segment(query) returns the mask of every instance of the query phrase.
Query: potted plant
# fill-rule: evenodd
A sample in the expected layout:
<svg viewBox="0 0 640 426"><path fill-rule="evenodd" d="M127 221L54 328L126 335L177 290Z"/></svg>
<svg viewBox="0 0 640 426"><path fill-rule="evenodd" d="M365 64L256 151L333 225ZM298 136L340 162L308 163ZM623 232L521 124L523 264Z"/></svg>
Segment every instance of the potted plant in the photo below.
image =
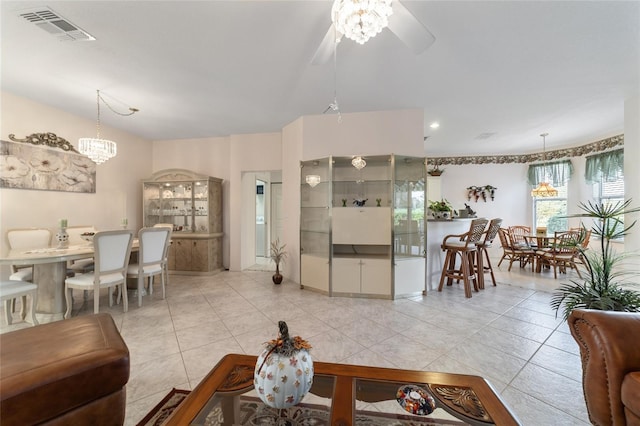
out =
<svg viewBox="0 0 640 426"><path fill-rule="evenodd" d="M280 274L279 267L281 262L284 263L287 253L285 250L286 244L280 244L279 239L273 240L270 245L270 256L271 260L275 263L276 267L275 273L272 277L274 284L280 284L284 277Z"/></svg>
<svg viewBox="0 0 640 426"><path fill-rule="evenodd" d="M437 163L434 167L428 170L428 174L431 176L441 176L444 171L444 169L440 169L438 164Z"/></svg>
<svg viewBox="0 0 640 426"><path fill-rule="evenodd" d="M452 218L453 212L453 207L445 198L440 201L433 201L429 200L429 210L431 210L433 217L437 219L448 219Z"/></svg>
<svg viewBox="0 0 640 426"><path fill-rule="evenodd" d="M572 310L578 308L633 312L640 312L640 292L625 287L633 284L625 280L628 276L637 276L637 271L628 271L620 263L632 254L617 254L611 244L612 240L623 237L636 223L635 219L630 225L625 227L620 217L625 213L639 212L640 208L629 208L631 200L614 204L580 203L579 208L585 212L567 217L594 218L592 234L599 239L599 250L586 250L582 247L578 247L584 261L588 276L581 282L573 280L569 283L561 285L552 296L551 307L556 310L556 315L562 309L563 319L567 320Z"/></svg>

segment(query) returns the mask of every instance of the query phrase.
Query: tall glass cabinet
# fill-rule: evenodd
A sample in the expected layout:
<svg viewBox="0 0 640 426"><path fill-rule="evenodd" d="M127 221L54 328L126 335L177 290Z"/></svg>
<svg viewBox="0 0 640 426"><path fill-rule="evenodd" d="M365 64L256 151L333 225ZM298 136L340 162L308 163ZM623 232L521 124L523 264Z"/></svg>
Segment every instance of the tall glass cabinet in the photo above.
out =
<svg viewBox="0 0 640 426"><path fill-rule="evenodd" d="M201 175L188 170L178 169L161 170L143 182L143 225L148 228L158 224L170 224L173 230L168 262L170 270L196 274L212 272L222 269L222 179Z"/></svg>
<svg viewBox="0 0 640 426"><path fill-rule="evenodd" d="M300 216L301 286L332 295L363 297L394 298L413 295L424 291L425 285L424 219L425 209L424 199L426 170L423 158L392 155L363 156L365 167L354 167L353 157L331 157L301 162L301 212Z"/></svg>

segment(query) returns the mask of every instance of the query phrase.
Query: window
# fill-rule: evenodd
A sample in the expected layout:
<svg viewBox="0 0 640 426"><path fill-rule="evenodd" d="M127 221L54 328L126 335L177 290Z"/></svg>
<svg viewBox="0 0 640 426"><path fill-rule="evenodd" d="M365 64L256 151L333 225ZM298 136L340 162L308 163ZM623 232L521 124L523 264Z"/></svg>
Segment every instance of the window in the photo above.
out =
<svg viewBox="0 0 640 426"><path fill-rule="evenodd" d="M611 181L601 181L593 184L593 192L596 202L606 205L613 205L617 203L624 203L624 178L621 172L619 172L616 179ZM622 231L624 226L624 216L619 217L620 222L617 222L615 227L616 232Z"/></svg>
<svg viewBox="0 0 640 426"><path fill-rule="evenodd" d="M534 220L535 228L546 227L548 234L552 234L557 231L564 231L568 229L568 221L566 217L567 213L567 185L566 183L561 186L554 186L558 191L558 197L534 198Z"/></svg>
<svg viewBox="0 0 640 426"><path fill-rule="evenodd" d="M613 205L617 203L623 203L625 194L623 166L624 162L624 149L618 149L616 150L590 156L586 158L586 163L585 180L593 184L593 198L597 203L605 205ZM616 225L616 231L622 231L624 228L624 215Z"/></svg>
<svg viewBox="0 0 640 426"><path fill-rule="evenodd" d="M533 189L541 182L549 182L558 192L557 197L535 197L533 205L534 211L534 222L535 228L546 228L548 234L552 234L557 231L564 231L568 229L567 208L567 183L571 176L573 171L573 167L570 160L565 160L548 163L534 164L529 166L528 175L528 181Z"/></svg>

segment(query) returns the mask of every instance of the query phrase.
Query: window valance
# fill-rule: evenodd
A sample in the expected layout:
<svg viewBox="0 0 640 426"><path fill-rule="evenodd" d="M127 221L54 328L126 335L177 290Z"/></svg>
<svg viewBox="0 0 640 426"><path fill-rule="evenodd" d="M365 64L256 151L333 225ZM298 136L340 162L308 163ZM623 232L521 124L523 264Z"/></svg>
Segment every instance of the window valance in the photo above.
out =
<svg viewBox="0 0 640 426"><path fill-rule="evenodd" d="M528 172L528 182L532 187L536 187L540 182L547 182L556 187L562 186L568 182L573 172L573 166L570 160L563 160L561 161L551 162L529 165Z"/></svg>
<svg viewBox="0 0 640 426"><path fill-rule="evenodd" d="M592 183L604 181L607 182L614 181L623 176L624 154L624 149L618 149L616 150L602 153L586 157L586 161L585 178L587 182Z"/></svg>

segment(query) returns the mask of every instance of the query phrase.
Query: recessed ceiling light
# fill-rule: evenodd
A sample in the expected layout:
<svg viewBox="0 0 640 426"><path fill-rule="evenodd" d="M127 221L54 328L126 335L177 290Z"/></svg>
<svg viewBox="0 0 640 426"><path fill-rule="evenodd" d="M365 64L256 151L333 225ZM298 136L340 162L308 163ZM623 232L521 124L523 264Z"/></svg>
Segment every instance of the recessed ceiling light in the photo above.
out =
<svg viewBox="0 0 640 426"><path fill-rule="evenodd" d="M435 129L436 129L440 126L438 122L433 122L430 126L430 128Z"/></svg>

